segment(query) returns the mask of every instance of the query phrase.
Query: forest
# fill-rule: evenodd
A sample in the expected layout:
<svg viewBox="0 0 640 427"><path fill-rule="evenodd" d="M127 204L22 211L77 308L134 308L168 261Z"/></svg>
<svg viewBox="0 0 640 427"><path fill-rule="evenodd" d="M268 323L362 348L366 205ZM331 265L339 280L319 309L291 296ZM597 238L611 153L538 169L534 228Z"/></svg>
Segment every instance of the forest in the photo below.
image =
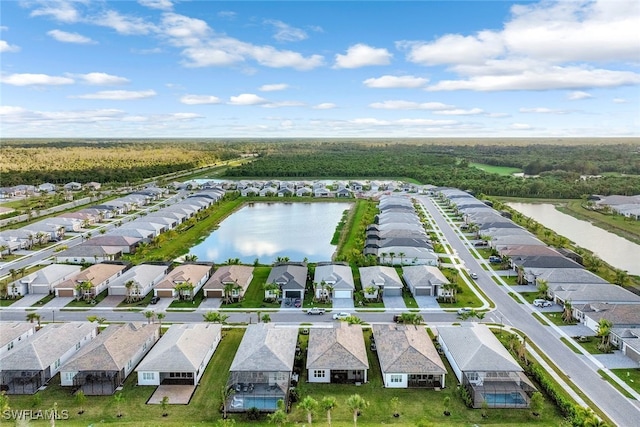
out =
<svg viewBox="0 0 640 427"><path fill-rule="evenodd" d="M193 139L171 140L2 140L3 150L0 162L1 185L54 183L98 181L104 183L132 182L168 173L200 167L250 154L257 156L254 161L226 170L226 177L231 179L266 178L310 178L411 179L420 183L455 187L489 195L547 198L579 198L589 194L640 194L640 140L619 138L610 140L582 140L558 141L550 140L466 139L462 140L448 139L335 139ZM522 178L488 173L471 166L472 163L516 167L537 178ZM603 175L598 178L580 178L584 175Z"/></svg>

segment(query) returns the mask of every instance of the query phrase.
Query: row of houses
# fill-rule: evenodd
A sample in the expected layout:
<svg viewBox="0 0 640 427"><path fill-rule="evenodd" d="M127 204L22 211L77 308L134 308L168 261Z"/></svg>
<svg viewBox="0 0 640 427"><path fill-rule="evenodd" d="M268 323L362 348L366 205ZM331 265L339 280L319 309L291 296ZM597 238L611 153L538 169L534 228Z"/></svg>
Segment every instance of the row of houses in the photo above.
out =
<svg viewBox="0 0 640 427"><path fill-rule="evenodd" d="M380 263L393 265L397 264L404 265L438 265L438 257L419 217L416 212L411 200L405 197L394 195L382 196L378 206L380 213L375 216L374 224L367 226L365 245L363 255L374 255Z"/></svg>
<svg viewBox="0 0 640 427"><path fill-rule="evenodd" d="M19 185L8 187L0 187L0 199L4 198L29 196L41 193L51 193L59 190L70 191L79 191L83 189L92 190L99 190L101 187L101 183L97 182L88 182L84 184L77 182L70 182L63 185L58 185L51 183L44 183L37 186L31 185Z"/></svg>
<svg viewBox="0 0 640 427"><path fill-rule="evenodd" d="M589 202L590 206L597 210L609 209L613 212L631 219L640 220L640 195L630 196L617 195L605 196L593 195L589 197Z"/></svg>
<svg viewBox="0 0 640 427"><path fill-rule="evenodd" d="M518 276L521 283L545 288L549 300L561 305L570 304L574 318L597 333L599 320L604 318L612 322L614 329L612 341L619 345L627 355L635 360L640 360L640 352L631 345L626 347L622 335L628 334L630 342L636 342L635 328L640 328L640 297L620 286L616 286L587 270L581 264L581 258L571 251L549 247L527 230L517 225L503 212L499 212L468 193L457 189L438 189L439 196L464 217L465 227L476 229L477 237L485 240L501 259L507 259L510 267Z"/></svg>

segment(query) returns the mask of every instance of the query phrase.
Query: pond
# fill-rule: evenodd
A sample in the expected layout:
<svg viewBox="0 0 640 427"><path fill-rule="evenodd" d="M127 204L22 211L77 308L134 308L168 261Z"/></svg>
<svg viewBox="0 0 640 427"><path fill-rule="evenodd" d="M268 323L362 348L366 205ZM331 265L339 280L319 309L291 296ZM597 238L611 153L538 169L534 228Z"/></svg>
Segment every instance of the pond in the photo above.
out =
<svg viewBox="0 0 640 427"><path fill-rule="evenodd" d="M237 258L243 263L250 264L257 258L261 264L271 264L279 257L288 257L290 261L303 261L305 257L310 262L330 261L337 247L330 243L344 211L352 207L353 203L283 203L254 203L246 205L223 221L218 228L199 244L190 250L190 254L197 256L199 261L211 261L220 263Z"/></svg>
<svg viewBox="0 0 640 427"><path fill-rule="evenodd" d="M507 203L507 205L526 216L531 218L548 228L569 239L579 246L591 251L604 261L617 269L625 270L632 275L640 275L640 245L636 244L614 234L593 225L589 222L577 219L559 211L551 204L515 203Z"/></svg>

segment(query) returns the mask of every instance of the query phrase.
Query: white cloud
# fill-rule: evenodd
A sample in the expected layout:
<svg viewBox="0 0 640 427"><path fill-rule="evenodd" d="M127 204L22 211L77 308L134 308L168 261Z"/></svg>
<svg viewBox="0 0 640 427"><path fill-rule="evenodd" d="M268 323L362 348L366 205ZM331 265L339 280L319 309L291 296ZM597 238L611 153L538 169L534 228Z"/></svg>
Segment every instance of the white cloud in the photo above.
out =
<svg viewBox="0 0 640 427"><path fill-rule="evenodd" d="M468 110L462 109L456 109L442 110L434 111L434 114L447 115L477 115L486 113L482 109L478 108L473 108Z"/></svg>
<svg viewBox="0 0 640 427"><path fill-rule="evenodd" d="M323 64L324 58L319 55L313 55L306 57L297 52L286 50L279 50L271 46L259 46L243 42L233 38L223 37L210 40L205 46L190 47L181 52L190 60L184 64L191 67L218 66L226 66L243 62L248 59L252 59L261 65L273 68L283 68L288 67L300 70L310 70Z"/></svg>
<svg viewBox="0 0 640 427"><path fill-rule="evenodd" d="M378 118L357 118L355 119L348 120L346 121L353 124L364 125L384 126L388 126L392 123L390 121L377 119Z"/></svg>
<svg viewBox="0 0 640 427"><path fill-rule="evenodd" d="M230 99L229 104L234 105L259 105L264 104L268 102L267 100L258 96L254 94L241 94L237 96L231 96Z"/></svg>
<svg viewBox="0 0 640 427"><path fill-rule="evenodd" d="M0 107L0 115L4 123L19 124L34 124L52 122L57 124L62 123L90 123L119 120L125 116L125 112L115 109L82 110L70 111L44 111L28 110L22 107L6 106Z"/></svg>
<svg viewBox="0 0 640 427"><path fill-rule="evenodd" d="M8 31L9 29L9 27L8 26L0 25L0 31Z"/></svg>
<svg viewBox="0 0 640 427"><path fill-rule="evenodd" d="M68 77L52 76L44 74L36 74L25 73L21 74L13 74L0 76L0 81L3 83L18 86L43 85L64 85L73 84L74 80Z"/></svg>
<svg viewBox="0 0 640 427"><path fill-rule="evenodd" d="M389 101L378 102L370 104L369 107L378 109L397 110L444 110L453 109L454 106L442 103L436 102L419 103L411 101L397 100L387 100Z"/></svg>
<svg viewBox="0 0 640 427"><path fill-rule="evenodd" d="M385 75L378 78L370 78L363 81L364 85L371 88L418 88L423 86L428 83L428 79L419 77L409 76L397 76Z"/></svg>
<svg viewBox="0 0 640 427"><path fill-rule="evenodd" d="M280 83L282 84L268 84L262 85L259 89L259 90L264 92L279 91L285 90L289 88L289 84Z"/></svg>
<svg viewBox="0 0 640 427"><path fill-rule="evenodd" d="M522 123L512 123L509 128L513 130L527 130L532 129L532 126L528 124Z"/></svg>
<svg viewBox="0 0 640 427"><path fill-rule="evenodd" d="M388 50L383 48L376 48L363 44L357 44L348 48L346 55L338 54L335 57L335 63L334 68L356 68L375 65L388 65L392 57Z"/></svg>
<svg viewBox="0 0 640 427"><path fill-rule="evenodd" d="M165 10L171 10L173 7L173 3L169 0L138 0L138 4L139 3L144 6L154 9Z"/></svg>
<svg viewBox="0 0 640 427"><path fill-rule="evenodd" d="M144 19L137 17L122 15L118 12L113 10L108 10L101 15L91 19L91 23L102 26L114 29L118 33L124 35L143 35L148 34L156 30L156 27L151 23L145 21Z"/></svg>
<svg viewBox="0 0 640 427"><path fill-rule="evenodd" d="M523 113L544 114L567 114L568 112L569 111L552 109L544 107L537 107L535 108L521 108L520 107L519 112Z"/></svg>
<svg viewBox="0 0 640 427"><path fill-rule="evenodd" d="M117 85L129 83L129 79L122 77L100 72L93 72L91 73L70 75L83 80L84 83L91 85Z"/></svg>
<svg viewBox="0 0 640 427"><path fill-rule="evenodd" d="M0 52L4 53L13 52L18 52L20 49L20 47L16 45L11 45L7 42L4 40L0 40Z"/></svg>
<svg viewBox="0 0 640 427"><path fill-rule="evenodd" d="M185 95L180 98L180 102L184 104L191 105L214 104L218 104L222 101L217 97L209 95L196 95L188 94L190 95Z"/></svg>
<svg viewBox="0 0 640 427"><path fill-rule="evenodd" d="M623 104L628 102L629 101L623 98L614 98L612 101L617 104Z"/></svg>
<svg viewBox="0 0 640 427"><path fill-rule="evenodd" d="M465 36L454 34L448 34L432 42L410 41L402 41L395 43L398 49L407 51L407 61L425 65L452 64L478 64L490 58L495 57L503 53L504 49L502 40L498 34L488 31L483 31L474 36Z"/></svg>
<svg viewBox="0 0 640 427"><path fill-rule="evenodd" d="M172 114L161 115L162 118L166 120L177 121L188 121L196 119L203 118L204 116L194 113L170 113Z"/></svg>
<svg viewBox="0 0 640 427"><path fill-rule="evenodd" d="M73 23L77 22L82 18L75 6L76 3L82 2L83 1L67 0L38 0L28 5L34 4L35 8L30 15L34 17L39 16L51 17L54 20L66 23Z"/></svg>
<svg viewBox="0 0 640 427"><path fill-rule="evenodd" d="M333 103L321 103L311 107L314 109L322 110L333 109L337 107L337 105Z"/></svg>
<svg viewBox="0 0 640 427"><path fill-rule="evenodd" d="M161 34L169 38L171 43L176 46L196 46L200 45L202 40L207 38L212 32L208 24L202 20L173 13L167 13L163 15L162 26L160 30Z"/></svg>
<svg viewBox="0 0 640 427"><path fill-rule="evenodd" d="M562 89L575 89L605 87L615 87L625 85L631 85L640 83L640 74L628 71L620 71L573 66L563 67L555 66L544 69L532 69L508 75L486 75L474 76L464 80L444 80L426 88L431 91L467 90L486 91L509 90L539 90Z"/></svg>
<svg viewBox="0 0 640 427"><path fill-rule="evenodd" d="M594 97L590 94L586 92L582 91L573 91L567 95L567 99L572 100L579 100L592 98Z"/></svg>
<svg viewBox="0 0 640 427"><path fill-rule="evenodd" d="M304 40L308 37L305 31L301 29L293 27L281 21L277 20L265 20L264 23L272 26L275 28L276 32L273 37L278 41L283 42L292 42Z"/></svg>
<svg viewBox="0 0 640 427"><path fill-rule="evenodd" d="M291 107L300 107L305 106L305 103L298 101L279 101L277 102L273 102L265 103L263 106L266 108L272 108Z"/></svg>
<svg viewBox="0 0 640 427"><path fill-rule="evenodd" d="M459 122L452 120L442 120L420 119L400 119L395 122L402 125L421 126L434 126L453 125Z"/></svg>
<svg viewBox="0 0 640 427"><path fill-rule="evenodd" d="M148 98L156 96L156 92L152 90L132 91L122 90L113 90L109 91L101 91L94 93L85 94L76 96L72 96L72 98L88 99L107 100L135 100Z"/></svg>
<svg viewBox="0 0 640 427"><path fill-rule="evenodd" d="M157 47L158 48L140 49L132 48L130 51L133 53L142 55L155 54L162 53L163 51L161 48Z"/></svg>
<svg viewBox="0 0 640 427"><path fill-rule="evenodd" d="M47 32L47 34L56 40L62 42L66 43L85 44L94 44L97 43L90 38L82 35L78 33L72 33L59 30L55 29Z"/></svg>
<svg viewBox="0 0 640 427"><path fill-rule="evenodd" d="M221 11L217 13L217 16L223 18L233 20L237 15L237 13L232 11Z"/></svg>

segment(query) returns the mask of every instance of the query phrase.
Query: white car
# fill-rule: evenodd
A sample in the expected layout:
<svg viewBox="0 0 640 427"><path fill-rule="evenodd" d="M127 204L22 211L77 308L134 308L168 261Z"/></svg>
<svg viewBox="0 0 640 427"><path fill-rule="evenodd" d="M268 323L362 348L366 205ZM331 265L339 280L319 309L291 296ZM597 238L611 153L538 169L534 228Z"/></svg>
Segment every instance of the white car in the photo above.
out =
<svg viewBox="0 0 640 427"><path fill-rule="evenodd" d="M552 305L553 303L550 301L543 299L536 299L533 301L533 305L537 307L548 307Z"/></svg>
<svg viewBox="0 0 640 427"><path fill-rule="evenodd" d="M334 313L333 315L333 319L338 320L345 320L352 315L349 313L344 312L340 312L338 313Z"/></svg>
<svg viewBox="0 0 640 427"><path fill-rule="evenodd" d="M478 279L478 275L476 274L477 273L471 272L469 273L471 278L475 280Z"/></svg>
<svg viewBox="0 0 640 427"><path fill-rule="evenodd" d="M458 315L462 315L470 313L473 310L470 308L460 308L457 312Z"/></svg>

